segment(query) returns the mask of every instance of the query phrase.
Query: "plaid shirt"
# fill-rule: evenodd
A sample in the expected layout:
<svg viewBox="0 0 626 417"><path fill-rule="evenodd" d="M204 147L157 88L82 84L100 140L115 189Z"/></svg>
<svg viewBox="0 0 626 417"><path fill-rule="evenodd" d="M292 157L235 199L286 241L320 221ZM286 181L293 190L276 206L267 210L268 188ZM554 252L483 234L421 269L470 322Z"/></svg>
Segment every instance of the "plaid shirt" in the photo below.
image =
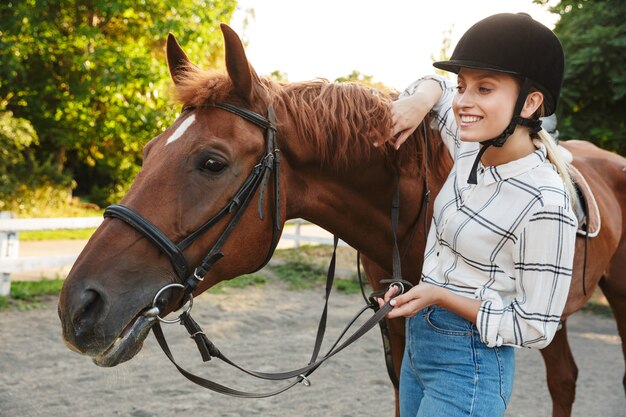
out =
<svg viewBox="0 0 626 417"><path fill-rule="evenodd" d="M545 147L539 141L535 141L536 151L528 156L502 165L486 167L479 165L477 185L468 184L467 179L479 149L479 143L463 142L458 139L458 129L451 107L455 90L452 84L439 77L428 77L439 82L444 92L441 99L433 109L437 126L455 161L454 167L434 203L434 213L426 247L424 263L421 280L446 288L460 295L481 300L476 325L482 340L489 347L505 345L541 348L548 345L556 332L567 297L571 278L577 223L564 184L552 164L547 160ZM404 94L412 94L419 80L407 88Z"/></svg>

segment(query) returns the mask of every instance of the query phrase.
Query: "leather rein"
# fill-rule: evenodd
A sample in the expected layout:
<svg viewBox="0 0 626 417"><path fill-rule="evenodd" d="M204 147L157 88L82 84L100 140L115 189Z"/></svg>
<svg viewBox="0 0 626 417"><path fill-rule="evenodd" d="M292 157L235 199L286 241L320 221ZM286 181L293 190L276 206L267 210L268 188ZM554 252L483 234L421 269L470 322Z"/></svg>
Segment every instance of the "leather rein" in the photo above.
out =
<svg viewBox="0 0 626 417"><path fill-rule="evenodd" d="M280 238L281 226L280 203L280 166L279 151L276 142L275 114L270 106L267 119L256 112L227 103L214 103L201 106L221 109L239 116L263 129L265 133L265 152L241 187L224 207L195 231L176 244L169 239L161 230L130 207L118 204L107 207L104 213L104 218L115 218L123 221L143 235L167 255L181 283L168 284L159 290L155 296L151 307L144 311L143 315L155 319L152 330L164 353L183 376L202 387L231 396L249 398L262 398L276 395L300 383L306 386L311 385L308 376L327 360L353 343L375 326L380 323L388 362L387 367L393 382L398 383L389 361L388 332L384 325L386 316L393 307L388 302L380 309L373 294L363 309L355 315L326 354L319 357L326 326L329 296L333 286L338 238L334 238L334 248L327 276L324 308L318 326L316 339L309 363L305 366L291 371L271 373L248 370L236 364L223 354L208 338L202 329L189 314L194 300L192 293L217 261L225 255L220 251L260 187L258 210L259 218L263 219L263 202L270 174L274 172L274 223L272 241L268 254L257 270L265 266L272 256ZM248 392L237 390L198 376L186 370L177 364L163 334L160 322L167 323L181 322L194 340L204 361L208 361L213 357L218 358L248 375L267 380L291 380L288 384L269 392ZM233 215L225 229L199 265L191 272L183 251L204 233L229 214ZM401 262L396 237L399 206L399 182L397 176L394 181L395 189L392 206L393 258L393 279L380 281L398 287L398 295L412 284L401 278L400 267ZM158 316L167 303L161 297L164 291L179 287L181 293L179 310L188 302L188 307L177 319L168 320ZM344 341L339 343L359 317L370 308L376 312ZM418 216L425 215L424 206L428 205L428 185L425 178L424 196ZM184 107L183 111L195 110L196 106ZM414 234L418 221L410 235Z"/></svg>

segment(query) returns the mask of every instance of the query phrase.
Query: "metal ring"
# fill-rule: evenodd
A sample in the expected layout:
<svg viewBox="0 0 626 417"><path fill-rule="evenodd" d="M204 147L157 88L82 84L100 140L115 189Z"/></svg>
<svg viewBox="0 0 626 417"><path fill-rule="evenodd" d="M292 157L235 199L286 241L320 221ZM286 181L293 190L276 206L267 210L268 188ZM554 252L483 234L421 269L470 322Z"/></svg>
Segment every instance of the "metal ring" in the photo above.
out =
<svg viewBox="0 0 626 417"><path fill-rule="evenodd" d="M175 319L168 320L161 317L157 314L156 318L163 323L170 324L176 323L182 320L182 314L188 313L192 309L193 303L193 296L190 292L189 297L189 305L185 312L180 315ZM156 303L158 298L161 294L163 292L167 289L172 288L179 288L184 289L185 287L184 285L177 283L172 283L174 284L169 284L161 288L156 294L153 300L152 306L156 308Z"/></svg>
<svg viewBox="0 0 626 417"><path fill-rule="evenodd" d="M405 289L404 283L397 281L390 284L390 288L394 286L398 288L399 292L397 295L400 295L404 293Z"/></svg>

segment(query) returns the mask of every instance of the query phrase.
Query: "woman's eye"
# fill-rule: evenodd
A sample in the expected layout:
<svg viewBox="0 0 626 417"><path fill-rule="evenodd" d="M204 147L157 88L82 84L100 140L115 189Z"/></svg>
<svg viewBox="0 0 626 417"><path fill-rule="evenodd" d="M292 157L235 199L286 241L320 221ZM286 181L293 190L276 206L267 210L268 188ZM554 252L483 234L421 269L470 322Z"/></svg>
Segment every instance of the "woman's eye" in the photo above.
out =
<svg viewBox="0 0 626 417"><path fill-rule="evenodd" d="M480 87L479 90L482 93L488 93L493 90L490 88L484 87Z"/></svg>
<svg viewBox="0 0 626 417"><path fill-rule="evenodd" d="M459 93L463 93L465 91L465 87L463 86L458 85L456 88L457 92Z"/></svg>
<svg viewBox="0 0 626 417"><path fill-rule="evenodd" d="M216 173L220 172L225 169L226 165L225 163L219 160L212 158L207 159L204 164L204 169L205 169L214 173Z"/></svg>

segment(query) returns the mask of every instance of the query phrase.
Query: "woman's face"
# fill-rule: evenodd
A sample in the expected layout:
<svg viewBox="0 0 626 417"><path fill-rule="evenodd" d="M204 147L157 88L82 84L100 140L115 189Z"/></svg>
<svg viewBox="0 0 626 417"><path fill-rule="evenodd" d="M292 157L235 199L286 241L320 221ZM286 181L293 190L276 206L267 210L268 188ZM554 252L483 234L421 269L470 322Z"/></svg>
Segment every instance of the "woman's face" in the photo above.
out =
<svg viewBox="0 0 626 417"><path fill-rule="evenodd" d="M460 133L460 140L470 142L477 142L491 139L500 135L511 121L515 105L519 92L519 85L515 78L508 74L491 71L466 68L461 68L457 78L457 92L453 101L453 109Z"/></svg>

